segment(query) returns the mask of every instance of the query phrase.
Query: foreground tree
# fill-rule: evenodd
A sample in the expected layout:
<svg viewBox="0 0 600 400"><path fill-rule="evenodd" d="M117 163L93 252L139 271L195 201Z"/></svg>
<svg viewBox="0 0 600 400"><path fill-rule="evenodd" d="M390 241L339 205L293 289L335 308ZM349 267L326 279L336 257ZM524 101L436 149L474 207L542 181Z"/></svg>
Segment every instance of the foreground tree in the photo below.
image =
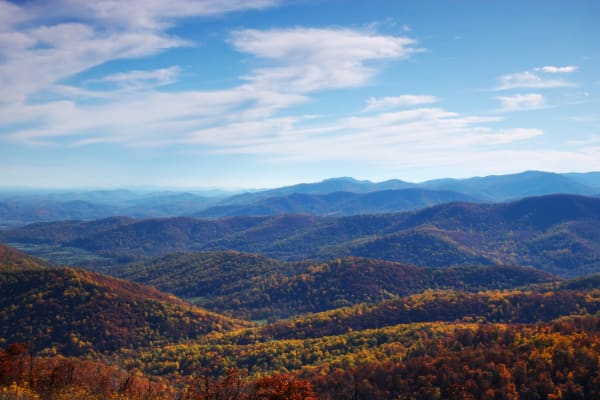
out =
<svg viewBox="0 0 600 400"><path fill-rule="evenodd" d="M310 383L288 374L277 374L275 375L261 378L256 381L249 395L249 400L316 400L317 398Z"/></svg>

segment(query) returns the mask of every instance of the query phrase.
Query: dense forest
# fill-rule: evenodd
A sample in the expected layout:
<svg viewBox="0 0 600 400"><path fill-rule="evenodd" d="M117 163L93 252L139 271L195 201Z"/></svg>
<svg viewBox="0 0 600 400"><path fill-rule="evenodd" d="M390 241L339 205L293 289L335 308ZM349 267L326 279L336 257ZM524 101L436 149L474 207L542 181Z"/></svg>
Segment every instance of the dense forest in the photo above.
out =
<svg viewBox="0 0 600 400"><path fill-rule="evenodd" d="M560 278L547 273L530 268L502 266L423 268L387 261L349 257L326 262L305 261L297 262L284 262L252 254L228 252L179 253L160 257L145 262L113 267L104 271L115 276L155 287L160 290L172 293L213 311L255 320L287 317L308 312L314 312L361 303L371 303L421 292L427 289L457 289L475 291L490 289L508 289L530 284L554 281Z"/></svg>
<svg viewBox="0 0 600 400"><path fill-rule="evenodd" d="M600 275L596 273L600 254L597 250L600 206L597 199L557 195L497 204L450 203L407 213L333 218L310 215L286 215L205 220L184 217L143 220L121 217L98 220L40 223L0 232L2 237L21 245L21 250L0 244L0 399L141 399L208 400L340 399L596 399L600 394ZM30 250L41 259L25 254Z"/></svg>
<svg viewBox="0 0 600 400"><path fill-rule="evenodd" d="M0 272L10 272L24 270L45 269L49 267L48 264L41 260L33 257L27 256L21 252L20 252L15 249L0 243Z"/></svg>
<svg viewBox="0 0 600 400"><path fill-rule="evenodd" d="M228 252L190 254L180 253L117 268L113 271L145 282L195 296L204 293L204 302L218 304L231 295L230 304L220 306L232 315L237 306L244 317L260 315L267 308L272 316L295 307L292 318L257 324L212 313L155 289L79 269L53 267L3 245L1 283L0 395L5 399L83 399L94 398L149 399L468 399L596 398L600 376L600 292L597 275L568 281L528 268L495 266L488 267L421 268L392 262L355 258L340 259L329 262L284 262L248 253ZM273 296L267 303L246 300L251 293Z"/></svg>
<svg viewBox="0 0 600 400"><path fill-rule="evenodd" d="M353 216L337 218L308 215L281 215L261 217L236 217L220 219L171 218L136 220L125 218L113 218L95 221L66 221L34 224L0 232L0 241L35 252L35 246L52 247L57 254L74 249L90 256L81 258L80 265L95 269L116 264L121 264L181 251L221 251L232 250L260 254L281 260L297 260L310 259L329 260L336 257L353 256L381 259L426 267L443 267L465 265L507 265L528 266L566 277L583 276L600 271L600 199L570 195L548 195L495 204L449 203L404 213Z"/></svg>

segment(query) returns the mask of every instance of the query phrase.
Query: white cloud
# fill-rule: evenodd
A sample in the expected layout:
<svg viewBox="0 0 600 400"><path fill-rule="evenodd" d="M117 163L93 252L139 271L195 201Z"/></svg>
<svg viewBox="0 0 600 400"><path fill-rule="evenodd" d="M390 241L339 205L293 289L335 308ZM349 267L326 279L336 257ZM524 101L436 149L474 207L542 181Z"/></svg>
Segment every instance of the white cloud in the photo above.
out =
<svg viewBox="0 0 600 400"><path fill-rule="evenodd" d="M575 72L578 68L578 66L561 66L563 67L555 66L545 66L541 67L535 68L536 71L541 71L547 73L570 73Z"/></svg>
<svg viewBox="0 0 600 400"><path fill-rule="evenodd" d="M129 1L109 0L81 1L77 0L33 1L19 5L0 0L0 85L4 91L0 102L25 102L29 96L43 90L52 90L52 86L67 78L112 60L149 56L170 48L190 45L187 41L171 35L166 31L175 19L196 16L207 16L240 10L266 7L275 4L274 0L205 0L201 1L183 0L133 0Z"/></svg>
<svg viewBox="0 0 600 400"><path fill-rule="evenodd" d="M138 92L123 93L109 101L83 106L71 101L64 101L22 106L13 106L3 119L5 123L19 124L36 122L33 127L19 130L11 135L12 139L25 142L56 141L79 144L97 142L123 143L131 146L164 145L174 144L182 142L197 129L240 121L267 118L276 110L305 101L304 97L292 94L288 95L275 92L259 91L247 86L218 91L157 92L153 91L146 92L141 97Z"/></svg>
<svg viewBox="0 0 600 400"><path fill-rule="evenodd" d="M116 58L148 55L165 47L186 45L185 41L179 38L164 36L161 32L140 34L130 33L104 37L95 28L79 23L70 23L32 29L27 33L36 43L46 39L50 47L17 49L21 57L1 66L13 82L12 101L5 105L0 126L24 125L29 127L10 133L10 139L32 143L59 141L73 144L120 143L133 146L187 143L198 138L198 133L218 135L213 140L217 142L228 136L218 127L235 127L241 136L251 136L250 127L260 127L263 119L272 120L275 112L306 101L310 91L330 88L349 87L365 84L376 72L373 61L405 58L420 50L414 48L412 39L345 29L244 30L233 33L231 43L239 50L256 57L257 66L246 77L247 83L218 91L159 92L159 86L174 82L181 70L176 66L156 70L119 72L106 76L99 81L117 83L117 89L99 91L56 82L91 67ZM44 102L29 103L24 100L35 93L53 94L54 99ZM266 135L272 135L272 124L265 127ZM97 99L91 103L80 103L79 99ZM148 41L151 36L162 43ZM31 75L34 65L38 73ZM144 90L143 96L139 95L138 90Z"/></svg>
<svg viewBox="0 0 600 400"><path fill-rule="evenodd" d="M260 9L272 6L278 3L278 0L130 0L126 1L116 0L92 0L88 1L72 0L54 0L50 2L39 0L35 0L26 7L26 14L32 19L58 20L76 17L80 19L120 29L133 30L163 30L172 25L174 20L179 18L204 17L224 14L230 12L253 9Z"/></svg>
<svg viewBox="0 0 600 400"><path fill-rule="evenodd" d="M502 130L489 134L478 137L483 143L493 145L497 145L506 144L524 141L528 140L535 137L543 135L543 130L534 128L517 128L513 129Z"/></svg>
<svg viewBox="0 0 600 400"><path fill-rule="evenodd" d="M42 90L47 90L62 80L96 66L115 59L140 57L153 54L165 48L180 46L185 43L182 40L150 32L105 33L96 31L91 27L84 25L72 23L34 29L25 33L32 45L10 49L0 66L0 82L3 86L3 102L25 102L28 97Z"/></svg>
<svg viewBox="0 0 600 400"><path fill-rule="evenodd" d="M238 146L219 145L213 142L213 151L219 154L241 154L260 157L263 161L278 164L317 162L349 162L382 167L397 174L407 174L408 170L428 171L431 167L439 177L439 170L443 168L445 175L464 175L466 170L485 174L515 172L531 169L562 170L597 168L600 149L586 151L527 147L526 142L543 134L543 130L522 128L496 130L476 121L485 121L483 117L463 116L438 109L425 109L417 113L411 113L412 121L408 115L392 117L384 113L374 119L381 122L367 130L362 127L375 122L370 117L368 122L352 120L357 129L351 129L352 122L347 120L320 127L301 128L298 121L275 129L272 136L265 135L265 129L252 129L263 134L250 140L247 136L228 138ZM237 127L229 127L228 132L235 132ZM391 119L399 122L390 123ZM511 160L508 166L506 160ZM201 140L200 134L196 139Z"/></svg>
<svg viewBox="0 0 600 400"><path fill-rule="evenodd" d="M481 152L504 151L514 144L523 142L543 134L543 130L522 128L498 130L487 126L502 119L498 117L465 116L439 108L424 108L379 114L365 117L348 117L329 123L314 121L304 121L294 118L262 120L243 125L233 124L198 131L190 139L192 143L210 145L213 152L231 154L259 155L263 158L280 162L296 162L336 160L341 161L361 161L384 165L399 165L409 159L420 164L435 157L446 157Z"/></svg>
<svg viewBox="0 0 600 400"><path fill-rule="evenodd" d="M306 101L314 91L365 85L377 74L380 62L406 59L421 51L410 37L385 35L370 31L336 28L306 28L259 30L246 29L233 32L229 40L234 48L250 56L246 63L251 67L242 84L221 90L165 92L160 86L174 82L181 72L178 66L154 70L136 70L111 74L101 79L120 86L115 90L96 91L63 82L67 78L112 60L150 56L170 48L190 45L185 39L171 35L167 30L174 19L191 15L208 15L273 4L269 1L143 1L114 1L81 2L74 0L63 0L56 9L43 2L34 2L18 8L0 1L0 12L4 6L15 18L29 22L23 30L8 24L0 31L0 84L3 90L0 108L0 126L12 140L30 143L56 143L77 146L99 143L117 143L128 146L176 146L201 148L203 152L260 155L270 160L280 159L288 161L332 160L363 161L392 165L421 166L433 157L451 165L457 157L476 160L480 154L493 154L543 134L539 129L495 129L493 125L500 117L465 115L436 107L389 111L397 107L430 104L438 100L435 96L409 95L368 99L366 110L374 114L348 117L326 122L318 118L284 115L283 110ZM50 100L30 102L31 96L49 92L55 96ZM92 102L80 102L80 98L93 98ZM530 77L508 83L531 81ZM27 128L11 130L14 125Z"/></svg>
<svg viewBox="0 0 600 400"><path fill-rule="evenodd" d="M0 30L7 30L25 21L30 18L27 13L22 8L15 4L2 0L0 0Z"/></svg>
<svg viewBox="0 0 600 400"><path fill-rule="evenodd" d="M391 109L406 106L411 106L434 103L440 101L437 97L429 95L400 95L400 96L376 98L372 97L367 100L367 105L364 109L365 112L372 111L377 111Z"/></svg>
<svg viewBox="0 0 600 400"><path fill-rule="evenodd" d="M520 88L537 88L539 89L546 88L572 87L576 84L560 79L549 79L529 71L520 72L506 75L499 77L500 83L496 88L496 90L504 90Z"/></svg>
<svg viewBox="0 0 600 400"><path fill-rule="evenodd" d="M400 59L406 58L421 50L414 47L415 42L412 38L381 35L349 29L329 29L296 28L292 29L276 29L264 31L250 29L233 32L230 41L239 51L251 54L260 59L270 61L272 65L258 68L244 78L257 87L305 93L323 89L360 86L368 82L375 74L377 70L368 63L379 60Z"/></svg>
<svg viewBox="0 0 600 400"><path fill-rule="evenodd" d="M544 108L545 106L545 99L543 95L535 93L528 94L518 94L511 96L499 96L494 98L501 102L501 112L507 112L529 110Z"/></svg>
<svg viewBox="0 0 600 400"><path fill-rule="evenodd" d="M144 88L167 85L176 81L181 69L177 66L173 66L171 67L148 71L138 70L131 71L112 74L104 77L101 81L112 82L124 87L131 88Z"/></svg>

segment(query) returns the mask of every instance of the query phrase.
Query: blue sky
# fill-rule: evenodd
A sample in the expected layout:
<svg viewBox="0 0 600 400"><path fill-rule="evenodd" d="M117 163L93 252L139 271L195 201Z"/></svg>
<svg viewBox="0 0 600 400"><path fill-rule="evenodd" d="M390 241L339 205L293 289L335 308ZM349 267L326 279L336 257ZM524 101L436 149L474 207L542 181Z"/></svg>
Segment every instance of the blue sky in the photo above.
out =
<svg viewBox="0 0 600 400"><path fill-rule="evenodd" d="M414 181L445 177L467 177L535 170L563 172L600 170L600 1L463 1L163 0L106 0L0 1L0 186L82 187L166 186L171 187L270 187L342 176L379 181L392 178Z"/></svg>

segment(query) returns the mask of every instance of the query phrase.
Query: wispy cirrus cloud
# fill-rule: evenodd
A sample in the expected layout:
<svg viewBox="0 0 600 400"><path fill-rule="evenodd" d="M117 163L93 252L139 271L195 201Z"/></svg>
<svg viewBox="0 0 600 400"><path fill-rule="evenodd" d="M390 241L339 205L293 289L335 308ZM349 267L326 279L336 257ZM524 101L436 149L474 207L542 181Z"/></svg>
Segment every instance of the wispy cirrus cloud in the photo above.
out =
<svg viewBox="0 0 600 400"><path fill-rule="evenodd" d="M152 70L138 70L113 73L95 81L116 84L116 89L93 90L72 85L57 84L58 75L41 71L46 80L24 89L22 84L15 85L22 90L22 100L12 102L6 117L0 119L0 123L29 125L9 135L13 139L30 143L49 142L62 138L74 144L111 143L154 145L165 145L185 142L199 129L226 124L248 124L254 119L270 118L275 112L306 101L310 93L318 90L365 85L378 71L373 62L406 58L419 51L413 39L401 36L380 35L371 31L332 28L328 29L292 28L262 31L248 30L232 32L230 42L237 50L253 56L257 64L244 78L246 82L240 85L215 91L186 90L175 92L159 91L160 87L175 81L182 70L177 66ZM60 24L51 41L57 46L63 36L78 38L76 42L64 43L67 48L84 49L96 39L94 29L81 24L67 26ZM66 77L115 56L110 50L105 57L73 68L60 66L60 77ZM24 99L29 95L44 90L59 97L53 100L29 105ZM86 104L78 102L80 98L104 99L101 103ZM144 49L128 49L126 55L144 56ZM187 45L185 39L171 38L177 42L165 45ZM146 45L149 51L160 51L160 46ZM144 90L143 96L136 96L135 90ZM54 49L49 52L58 56L61 52ZM54 60L51 64L61 65Z"/></svg>
<svg viewBox="0 0 600 400"><path fill-rule="evenodd" d="M224 0L220 1L212 0L197 1L187 0L120 1L110 0L81 1L75 0L60 0L49 2L39 0L17 4L0 0L0 83L3 89L2 102L25 102L28 97L42 90L50 90L51 86L84 71L112 60L144 57L156 54L166 49L190 45L189 41L169 34L167 30L176 19L197 16L208 16L243 10L267 7L275 4L275 0Z"/></svg>
<svg viewBox="0 0 600 400"><path fill-rule="evenodd" d="M256 68L244 77L253 85L262 88L284 88L289 91L303 93L326 89L361 86L368 82L376 73L378 69L368 64L377 61L407 58L423 50L415 47L416 40L403 36L381 35L373 32L348 29L291 28L293 29L277 29L262 31L251 29L232 32L231 44L239 51L250 54L259 59L270 62L269 66Z"/></svg>
<svg viewBox="0 0 600 400"><path fill-rule="evenodd" d="M500 91L512 89L528 88L541 89L569 87L573 87L577 84L561 79L555 79L546 77L530 71L523 71L525 72L520 72L504 75L499 78L500 84L494 90Z"/></svg>
<svg viewBox="0 0 600 400"><path fill-rule="evenodd" d="M164 30L174 24L177 19L195 17L207 17L216 16L232 12L271 7L278 4L279 0L131 0L127 1L111 0L92 0L88 1L70 0L55 0L51 2L40 0L33 0L23 5L16 5L4 0L0 4L0 10L8 12L6 20L12 24L19 24L25 21L60 21L66 18L76 18L90 24L101 26L109 26L113 29L126 30L140 30L153 31Z"/></svg>
<svg viewBox="0 0 600 400"><path fill-rule="evenodd" d="M568 65L570 66L548 66L538 67L534 69L537 71L541 71L547 73L570 73L574 72L578 70L578 66Z"/></svg>
<svg viewBox="0 0 600 400"><path fill-rule="evenodd" d="M176 65L171 67L152 70L137 70L112 74L106 76L101 79L101 81L114 83L122 87L134 89L145 88L168 85L175 82L182 69Z"/></svg>
<svg viewBox="0 0 600 400"><path fill-rule="evenodd" d="M196 131L190 142L211 147L213 152L224 154L260 155L263 159L278 161L323 161L327 160L362 161L383 165L398 164L407 159L424 161L434 155L445 157L474 153L499 151L507 146L529 140L543 134L543 130L522 128L508 129L493 129L488 125L503 120L499 117L463 115L439 108L420 108L358 117L352 116L331 122L326 122L293 118L279 119L270 119L249 125L234 124Z"/></svg>
<svg viewBox="0 0 600 400"><path fill-rule="evenodd" d="M429 95L401 95L399 96L386 97L378 98L372 97L367 100L367 105L363 110L364 112L385 110L407 106L411 106L435 103L440 100L435 96Z"/></svg>
<svg viewBox="0 0 600 400"><path fill-rule="evenodd" d="M179 39L150 32L105 33L96 31L92 27L76 23L68 23L55 26L32 29L24 34L30 42L23 41L23 44L3 51L3 61L0 65L0 79L3 89L3 102L25 102L28 97L42 90L47 90L61 81L93 67L115 59L130 57L141 57L151 55L165 48L180 46L185 42Z"/></svg>
<svg viewBox="0 0 600 400"><path fill-rule="evenodd" d="M493 98L501 102L501 112L508 112L529 110L540 109L545 107L546 105L544 96L542 94L534 93L527 94L518 94L511 96L498 96Z"/></svg>
<svg viewBox="0 0 600 400"><path fill-rule="evenodd" d="M243 29L231 32L228 42L233 48L247 57L241 83L217 90L171 90L165 86L177 80L183 70L177 65L162 69L134 70L112 73L98 79L117 87L94 90L82 83L64 83L68 78L113 60L150 57L168 49L192 45L187 38L173 35L169 28L178 19L192 15L203 16L272 5L271 1L185 1L181 0L141 2L61 0L64 6L54 10L43 2L32 2L23 7L0 1L0 5L18 21L0 28L0 53L0 81L5 92L0 107L0 126L12 140L33 144L58 144L62 146L84 146L102 143L112 143L133 147L151 146L197 148L204 153L258 155L268 160L302 161L311 160L338 160L416 166L433 159L456 161L456 157L477 159L479 154L495 155L510 150L512 145L534 139L544 132L535 128L500 129L494 126L503 118L462 114L438 107L412 108L437 102L439 98L429 95L406 95L368 99L365 110L369 115L348 111L345 117L327 120L294 114L292 107L307 101L318 91L359 87L369 84L387 62L410 59L422 51L416 40L403 33L399 35L381 34L370 29L328 28ZM505 84L522 84L536 80L529 76L508 78ZM42 92L51 92L54 96L32 102L30 98ZM82 97L99 101L81 102ZM412 109L394 110L409 105Z"/></svg>

